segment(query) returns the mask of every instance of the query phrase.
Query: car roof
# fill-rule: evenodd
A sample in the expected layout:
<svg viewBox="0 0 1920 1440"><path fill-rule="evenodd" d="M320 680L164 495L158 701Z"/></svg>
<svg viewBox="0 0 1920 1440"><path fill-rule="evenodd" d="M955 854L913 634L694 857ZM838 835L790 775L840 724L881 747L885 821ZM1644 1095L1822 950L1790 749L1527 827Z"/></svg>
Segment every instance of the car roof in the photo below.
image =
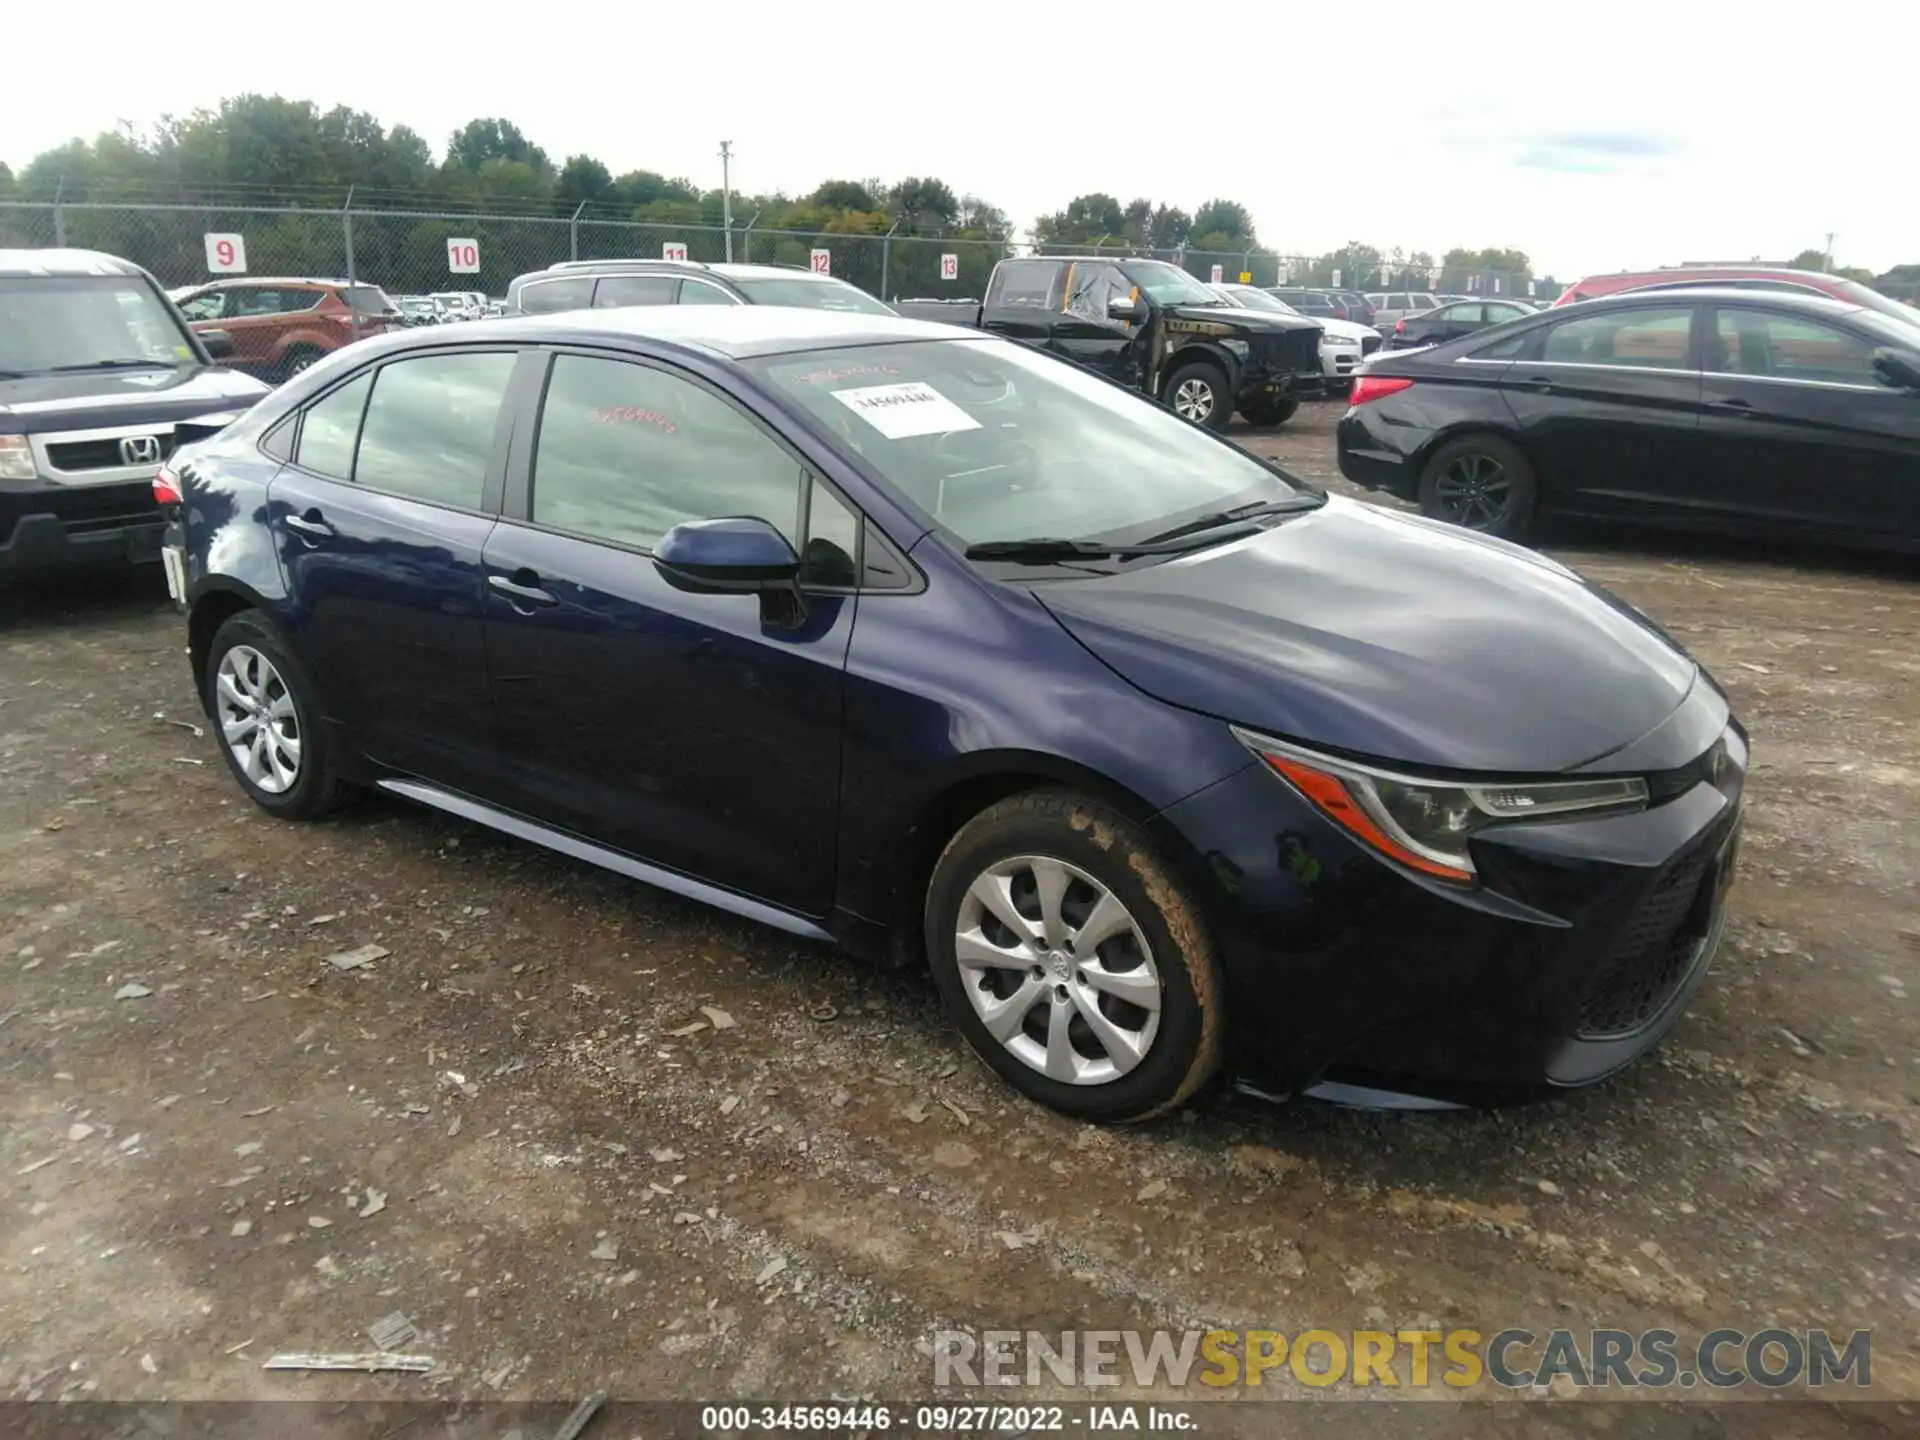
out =
<svg viewBox="0 0 1920 1440"><path fill-rule="evenodd" d="M230 288L246 285L294 285L342 288L376 288L366 281L350 281L345 279L291 276L261 276L248 275L213 279L196 286L201 289Z"/></svg>
<svg viewBox="0 0 1920 1440"><path fill-rule="evenodd" d="M140 276L145 274L143 269L129 261L104 252L73 248L0 248L0 276L99 276L103 275Z"/></svg>
<svg viewBox="0 0 1920 1440"><path fill-rule="evenodd" d="M611 339L659 340L732 360L845 345L864 345L926 340L987 339L983 334L944 324L893 317L778 306L637 306L476 321L460 327L459 343L501 339L596 342ZM399 337L387 343L390 350L451 344L444 334L428 332Z"/></svg>
<svg viewBox="0 0 1920 1440"><path fill-rule="evenodd" d="M1840 298L1813 292L1758 290L1744 287L1686 283L1665 291L1656 286L1621 291L1579 302L1574 306L1534 312L1541 315L1563 314L1570 310L1592 314L1602 310L1644 308L1651 303L1684 303L1721 302L1774 307L1815 316L1842 316L1857 313L1869 308Z"/></svg>
<svg viewBox="0 0 1920 1440"><path fill-rule="evenodd" d="M1626 270L1585 276L1580 283L1598 280L1643 279L1655 282L1693 278L1732 277L1762 277L1800 280L1818 283L1834 284L1845 278L1831 274L1771 265L1709 264L1657 267L1651 270Z"/></svg>

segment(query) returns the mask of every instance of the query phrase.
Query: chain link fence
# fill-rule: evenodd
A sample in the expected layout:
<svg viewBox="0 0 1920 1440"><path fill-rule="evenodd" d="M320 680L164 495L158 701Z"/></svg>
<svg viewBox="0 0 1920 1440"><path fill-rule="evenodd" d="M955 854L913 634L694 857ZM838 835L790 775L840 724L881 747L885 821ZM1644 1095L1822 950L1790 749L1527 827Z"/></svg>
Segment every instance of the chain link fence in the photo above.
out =
<svg viewBox="0 0 1920 1440"><path fill-rule="evenodd" d="M207 236L238 235L248 275L339 278L378 286L393 296L472 290L501 298L515 276L569 260L673 257L708 263L734 261L819 268L884 298L978 298L993 267L1011 248L998 241L891 234L791 232L736 225L730 233L718 227L658 225L583 218L530 217L373 209L244 208L132 203L29 203L0 201L0 248L66 246L100 250L139 263L170 290L210 279ZM456 261L477 266L476 270L454 269Z"/></svg>

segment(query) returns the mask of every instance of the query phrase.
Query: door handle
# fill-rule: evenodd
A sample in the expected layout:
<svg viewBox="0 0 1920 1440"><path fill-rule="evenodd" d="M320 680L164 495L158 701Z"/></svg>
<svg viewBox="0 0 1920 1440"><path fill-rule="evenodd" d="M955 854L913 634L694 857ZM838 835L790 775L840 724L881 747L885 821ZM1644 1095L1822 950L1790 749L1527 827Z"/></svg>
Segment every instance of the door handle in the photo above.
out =
<svg viewBox="0 0 1920 1440"><path fill-rule="evenodd" d="M1553 383L1551 378L1546 376L1531 376L1516 383L1527 389L1543 393L1552 391Z"/></svg>
<svg viewBox="0 0 1920 1440"><path fill-rule="evenodd" d="M1751 411L1755 408L1750 401L1737 397L1726 397L1713 400L1710 404L1716 408L1744 411Z"/></svg>
<svg viewBox="0 0 1920 1440"><path fill-rule="evenodd" d="M518 570L511 577L497 574L489 575L488 582L491 588L508 597L516 606L549 607L559 604L556 596L540 587L538 575L529 570Z"/></svg>
<svg viewBox="0 0 1920 1440"><path fill-rule="evenodd" d="M325 522L317 508L309 508L304 514L298 515L288 514L284 520L285 526L290 530L313 539L333 538L336 533L332 526Z"/></svg>

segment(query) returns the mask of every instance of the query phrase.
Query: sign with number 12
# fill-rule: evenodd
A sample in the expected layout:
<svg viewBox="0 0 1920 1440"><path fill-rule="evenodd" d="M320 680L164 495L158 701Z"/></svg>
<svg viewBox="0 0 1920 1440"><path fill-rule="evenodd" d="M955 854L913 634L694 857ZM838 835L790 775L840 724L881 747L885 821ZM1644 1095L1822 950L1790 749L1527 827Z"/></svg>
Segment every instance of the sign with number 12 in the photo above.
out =
<svg viewBox="0 0 1920 1440"><path fill-rule="evenodd" d="M810 268L814 273L822 275L830 275L831 259L831 251L823 248L815 248L810 251Z"/></svg>

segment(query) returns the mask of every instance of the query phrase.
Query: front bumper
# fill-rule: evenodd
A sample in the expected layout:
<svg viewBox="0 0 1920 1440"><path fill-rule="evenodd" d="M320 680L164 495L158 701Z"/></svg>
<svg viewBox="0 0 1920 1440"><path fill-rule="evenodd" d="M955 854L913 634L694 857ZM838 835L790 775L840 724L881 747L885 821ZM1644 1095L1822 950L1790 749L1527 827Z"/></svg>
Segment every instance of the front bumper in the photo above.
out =
<svg viewBox="0 0 1920 1440"><path fill-rule="evenodd" d="M157 561L163 523L154 501L150 480L127 484L19 489L0 484L0 576L18 576L108 564L143 563Z"/></svg>
<svg viewBox="0 0 1920 1440"><path fill-rule="evenodd" d="M1202 857L1231 999L1234 1074L1263 1093L1295 1093L1325 1079L1438 1100L1477 1104L1594 1083L1646 1053L1678 1019L1712 965L1737 854L1746 757L1745 738L1729 723L1722 771L1709 779L1700 760L1673 772L1672 793L1636 813L1502 827L1474 842L1481 883L1469 890L1411 877L1387 865L1326 821L1258 763L1169 809L1154 821Z"/></svg>

